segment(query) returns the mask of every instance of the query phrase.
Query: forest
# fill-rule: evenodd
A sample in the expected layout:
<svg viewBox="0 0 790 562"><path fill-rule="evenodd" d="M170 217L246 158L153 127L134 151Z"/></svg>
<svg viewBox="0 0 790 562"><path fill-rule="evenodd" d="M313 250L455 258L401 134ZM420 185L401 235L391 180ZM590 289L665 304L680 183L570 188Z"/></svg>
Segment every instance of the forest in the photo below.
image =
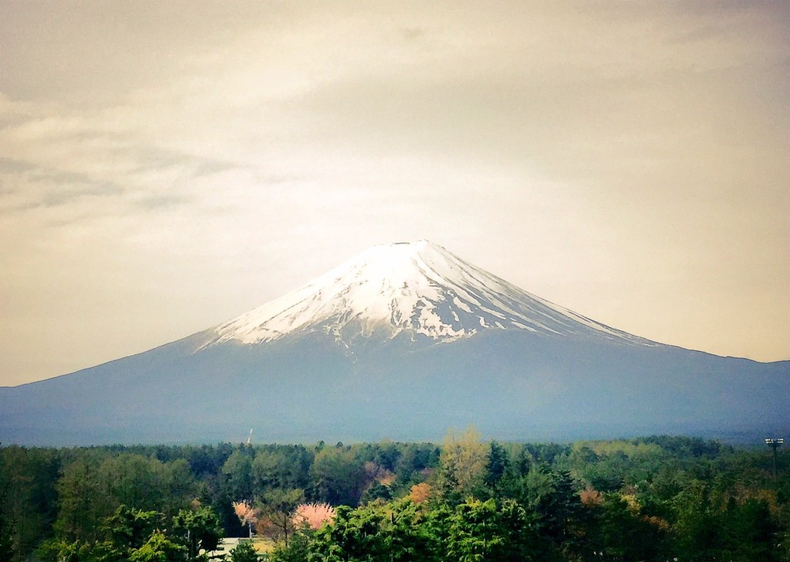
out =
<svg viewBox="0 0 790 562"><path fill-rule="evenodd" d="M83 562L188 562L202 560L297 562L412 561L416 562L585 561L790 561L790 481L787 455L780 449L775 461L767 446L745 448L689 437L665 436L563 444L484 441L474 429L449 433L440 444L391 442L311 445L253 444L180 445L55 448L0 447L0 561ZM256 537L221 555L216 552L224 537Z"/></svg>

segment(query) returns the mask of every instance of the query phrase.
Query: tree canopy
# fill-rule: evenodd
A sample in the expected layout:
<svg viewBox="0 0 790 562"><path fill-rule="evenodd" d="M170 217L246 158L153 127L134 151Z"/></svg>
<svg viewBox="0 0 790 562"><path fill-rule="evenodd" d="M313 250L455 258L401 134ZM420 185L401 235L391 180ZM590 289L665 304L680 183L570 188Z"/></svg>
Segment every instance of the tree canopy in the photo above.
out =
<svg viewBox="0 0 790 562"><path fill-rule="evenodd" d="M474 430L450 433L442 445L392 442L325 445L120 446L64 449L41 449L10 446L0 448L0 559L15 562L199 561L216 548L222 536L248 537L251 531L266 539L273 562L364 561L375 560L427 562L518 561L705 561L714 560L790 562L790 478L787 452L779 452L777 478L773 478L771 456L764 449L735 447L695 438L666 436L566 444L487 442ZM241 543L228 559L244 562L257 556L250 544Z"/></svg>

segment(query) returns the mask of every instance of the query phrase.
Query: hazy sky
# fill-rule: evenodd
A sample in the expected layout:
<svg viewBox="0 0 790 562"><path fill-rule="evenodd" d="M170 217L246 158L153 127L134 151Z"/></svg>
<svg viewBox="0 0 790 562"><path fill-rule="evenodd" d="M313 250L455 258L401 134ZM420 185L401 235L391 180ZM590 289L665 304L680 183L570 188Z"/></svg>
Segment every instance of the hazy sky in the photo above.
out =
<svg viewBox="0 0 790 562"><path fill-rule="evenodd" d="M650 339L714 353L769 361L790 358L790 2L263 2L147 1L45 2L0 0L0 384L12 385L61 374L148 349L213 326L299 286L372 245L426 238L531 292L607 324Z"/></svg>

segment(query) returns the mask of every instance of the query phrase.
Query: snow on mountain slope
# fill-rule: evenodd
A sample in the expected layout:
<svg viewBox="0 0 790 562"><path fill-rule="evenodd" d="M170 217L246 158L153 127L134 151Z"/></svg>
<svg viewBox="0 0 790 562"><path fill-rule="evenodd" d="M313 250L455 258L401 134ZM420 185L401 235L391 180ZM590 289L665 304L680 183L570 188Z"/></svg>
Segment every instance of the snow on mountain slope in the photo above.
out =
<svg viewBox="0 0 790 562"><path fill-rule="evenodd" d="M339 342L349 344L357 338L379 335L389 339L403 333L413 338L424 336L440 342L448 342L472 336L483 330L521 330L558 336L586 336L633 344L656 345L652 342L609 327L528 293L509 283L462 260L438 245L424 240L418 242L376 246L302 287L215 328L215 336L207 345L233 341L244 344L254 344L276 340L290 334L321 332L332 335Z"/></svg>

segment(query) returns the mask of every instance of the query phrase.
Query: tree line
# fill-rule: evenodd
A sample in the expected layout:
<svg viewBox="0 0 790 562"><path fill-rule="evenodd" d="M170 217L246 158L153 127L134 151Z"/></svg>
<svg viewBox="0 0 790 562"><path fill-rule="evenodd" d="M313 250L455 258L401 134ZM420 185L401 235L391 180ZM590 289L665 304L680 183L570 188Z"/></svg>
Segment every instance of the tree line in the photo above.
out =
<svg viewBox="0 0 790 562"><path fill-rule="evenodd" d="M786 455L780 454L776 479L768 450L739 448L697 438L664 436L567 444L486 442L472 429L448 434L441 444L396 442L299 445L245 445L123 446L72 448L0 447L0 560L56 562L188 561L205 559L223 537L265 536L272 546L267 559L278 562L437 561L716 561L790 561L790 485ZM231 555L234 562L256 559L250 545L242 545Z"/></svg>

